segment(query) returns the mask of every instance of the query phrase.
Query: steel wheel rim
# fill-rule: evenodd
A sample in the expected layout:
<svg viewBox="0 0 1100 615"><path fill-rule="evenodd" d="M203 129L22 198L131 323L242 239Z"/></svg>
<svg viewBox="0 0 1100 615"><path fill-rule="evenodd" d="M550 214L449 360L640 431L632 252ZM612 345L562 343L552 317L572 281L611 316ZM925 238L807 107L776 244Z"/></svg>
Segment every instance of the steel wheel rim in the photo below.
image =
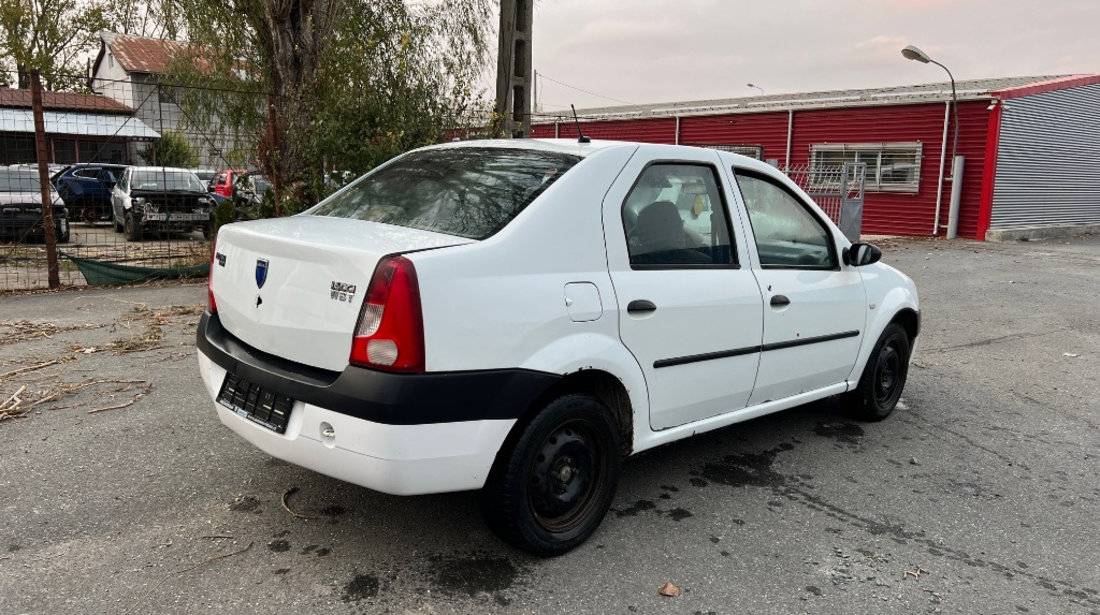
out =
<svg viewBox="0 0 1100 615"><path fill-rule="evenodd" d="M557 533L568 531L580 525L594 506L597 493L606 476L607 463L601 446L593 431L582 421L571 421L557 427L542 443L531 462L528 479L528 500L536 522L545 530Z"/></svg>
<svg viewBox="0 0 1100 615"><path fill-rule="evenodd" d="M888 343L882 350L878 358L875 373L875 392L876 400L880 405L884 406L896 403L897 398L900 394L900 385L903 369L900 351L895 343Z"/></svg>

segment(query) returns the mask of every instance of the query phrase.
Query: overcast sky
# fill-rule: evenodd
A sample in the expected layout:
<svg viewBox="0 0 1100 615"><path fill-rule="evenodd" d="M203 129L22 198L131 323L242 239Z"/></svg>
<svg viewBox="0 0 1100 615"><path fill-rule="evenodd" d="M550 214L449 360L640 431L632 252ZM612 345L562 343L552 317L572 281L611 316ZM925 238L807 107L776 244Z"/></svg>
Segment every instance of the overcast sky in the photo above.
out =
<svg viewBox="0 0 1100 615"><path fill-rule="evenodd" d="M756 95L760 92L745 85L752 82L769 94L898 85L946 81L946 73L937 66L903 59L899 49L914 44L950 69L957 79L1077 73L1100 73L1100 0L536 0L533 33L533 66L540 75L537 97L543 111L567 109L570 102L581 108L633 103L667 102Z"/></svg>

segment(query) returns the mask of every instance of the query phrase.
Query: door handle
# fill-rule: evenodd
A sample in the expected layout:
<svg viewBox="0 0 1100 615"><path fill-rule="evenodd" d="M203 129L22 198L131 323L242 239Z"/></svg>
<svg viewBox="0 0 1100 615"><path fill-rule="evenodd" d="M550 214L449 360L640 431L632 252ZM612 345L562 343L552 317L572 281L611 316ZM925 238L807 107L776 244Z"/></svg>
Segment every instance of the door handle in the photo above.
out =
<svg viewBox="0 0 1100 615"><path fill-rule="evenodd" d="M639 300L634 300L629 303L627 309L628 313L646 313L655 311L657 308L655 304L651 301L638 299Z"/></svg>
<svg viewBox="0 0 1100 615"><path fill-rule="evenodd" d="M786 306L790 304L789 298L784 295L773 295L770 301L771 306L776 307L782 307Z"/></svg>

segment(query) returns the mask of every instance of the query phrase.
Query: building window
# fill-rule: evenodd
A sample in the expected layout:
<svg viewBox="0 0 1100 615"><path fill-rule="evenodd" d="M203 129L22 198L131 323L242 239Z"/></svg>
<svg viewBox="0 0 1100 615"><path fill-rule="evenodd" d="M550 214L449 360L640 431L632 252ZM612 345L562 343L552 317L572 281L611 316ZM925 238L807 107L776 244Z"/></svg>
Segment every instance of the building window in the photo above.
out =
<svg viewBox="0 0 1100 615"><path fill-rule="evenodd" d="M866 180L865 187L866 191L918 193L919 189L919 181L922 144L918 142L903 143L859 144L820 144L811 146L811 167L812 177L816 175L813 171L839 168L846 163L866 163ZM814 188L825 188L820 183L815 181ZM821 177L832 177L831 173L822 173Z"/></svg>
<svg viewBox="0 0 1100 615"><path fill-rule="evenodd" d="M757 160L761 160L763 155L763 146L757 145L735 144L684 144L699 147L704 147L746 156Z"/></svg>

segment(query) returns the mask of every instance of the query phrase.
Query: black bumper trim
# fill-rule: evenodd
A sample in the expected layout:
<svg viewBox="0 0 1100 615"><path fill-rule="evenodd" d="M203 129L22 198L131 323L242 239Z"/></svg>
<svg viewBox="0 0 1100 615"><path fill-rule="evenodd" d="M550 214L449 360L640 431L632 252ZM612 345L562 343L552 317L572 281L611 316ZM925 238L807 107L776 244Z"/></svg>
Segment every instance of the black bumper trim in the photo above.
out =
<svg viewBox="0 0 1100 615"><path fill-rule="evenodd" d="M350 365L340 372L319 369L282 359L250 347L224 329L217 315L206 313L200 318L196 341L198 350L220 367L270 391L329 410L378 423L393 425L415 425L480 420L518 419L541 394L562 377L556 374L520 369L508 369L416 374L394 374Z"/></svg>

